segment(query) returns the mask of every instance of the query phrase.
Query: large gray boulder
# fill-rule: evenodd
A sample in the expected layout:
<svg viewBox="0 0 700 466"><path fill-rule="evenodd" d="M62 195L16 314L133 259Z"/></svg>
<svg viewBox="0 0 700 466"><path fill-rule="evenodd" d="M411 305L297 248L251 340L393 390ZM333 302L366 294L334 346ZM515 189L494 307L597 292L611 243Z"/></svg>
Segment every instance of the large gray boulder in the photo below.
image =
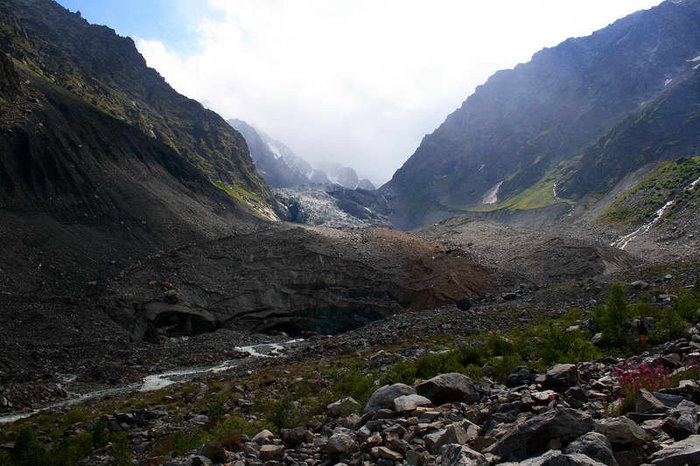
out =
<svg viewBox="0 0 700 466"><path fill-rule="evenodd" d="M563 452L567 454L576 453L583 454L608 466L617 466L617 462L615 459L610 441L603 434L596 432L588 432L571 443L564 448Z"/></svg>
<svg viewBox="0 0 700 466"><path fill-rule="evenodd" d="M546 388L563 389L577 385L578 381L578 372L575 364L558 364L546 371L546 376L544 384Z"/></svg>
<svg viewBox="0 0 700 466"><path fill-rule="evenodd" d="M401 396L414 394L417 392L414 388L402 383L397 383L392 385L385 385L374 392L370 397L364 409L365 413L376 411L380 409L394 409L394 400Z"/></svg>
<svg viewBox="0 0 700 466"><path fill-rule="evenodd" d="M660 466L675 466L696 465L700 464L700 435L692 435L686 439L675 443L665 447L653 454L651 458L652 465Z"/></svg>
<svg viewBox="0 0 700 466"><path fill-rule="evenodd" d="M502 463L501 466L585 466L604 466L604 463L601 463L583 454L577 453L565 454L557 450L550 450L543 455L525 460L518 463Z"/></svg>
<svg viewBox="0 0 700 466"><path fill-rule="evenodd" d="M480 397L478 388L472 379L460 373L448 373L441 374L419 384L416 388L417 393L431 400L435 405L439 405L450 402L466 400L467 401L478 401Z"/></svg>
<svg viewBox="0 0 700 466"><path fill-rule="evenodd" d="M583 412L568 408L557 408L531 418L515 426L488 450L507 461L520 461L526 458L545 452L548 448L549 441L556 439L566 444L593 430L594 422L591 416Z"/></svg>
<svg viewBox="0 0 700 466"><path fill-rule="evenodd" d="M620 417L616 418L607 418L596 421L595 426L595 431L602 434L614 445L624 447L634 447L641 446L652 439L652 436L630 419L626 417Z"/></svg>

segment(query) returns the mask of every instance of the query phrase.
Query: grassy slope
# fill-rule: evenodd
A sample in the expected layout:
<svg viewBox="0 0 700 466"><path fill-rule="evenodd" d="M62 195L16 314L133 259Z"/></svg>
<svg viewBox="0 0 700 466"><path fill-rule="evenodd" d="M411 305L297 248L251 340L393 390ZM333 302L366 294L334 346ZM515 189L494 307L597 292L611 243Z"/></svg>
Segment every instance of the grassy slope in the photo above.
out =
<svg viewBox="0 0 700 466"><path fill-rule="evenodd" d="M691 192L684 190L688 185L700 177L700 157L680 159L666 163L623 196L612 204L600 218L601 222L608 224L638 225L644 223L660 208L668 201L672 199L676 200L671 213L700 199L700 190L696 189Z"/></svg>

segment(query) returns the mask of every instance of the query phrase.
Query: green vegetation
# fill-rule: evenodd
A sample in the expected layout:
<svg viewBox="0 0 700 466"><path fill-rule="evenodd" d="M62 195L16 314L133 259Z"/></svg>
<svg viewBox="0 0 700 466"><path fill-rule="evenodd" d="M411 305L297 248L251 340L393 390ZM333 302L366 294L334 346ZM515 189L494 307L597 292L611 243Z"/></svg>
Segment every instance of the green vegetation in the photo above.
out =
<svg viewBox="0 0 700 466"><path fill-rule="evenodd" d="M512 212L518 210L527 210L544 208L564 202L571 205L576 203L570 200L554 196L554 185L560 180L566 164L562 163L557 169L553 170L548 173L534 185L492 205L482 205L468 210L478 212L503 211Z"/></svg>
<svg viewBox="0 0 700 466"><path fill-rule="evenodd" d="M682 158L675 161L665 163L623 196L614 202L599 219L603 222L636 225L644 223L669 200L674 199L675 203L669 212L669 216L679 209L691 203L697 203L700 198L700 189L690 191L685 189L689 184L700 177L700 157Z"/></svg>

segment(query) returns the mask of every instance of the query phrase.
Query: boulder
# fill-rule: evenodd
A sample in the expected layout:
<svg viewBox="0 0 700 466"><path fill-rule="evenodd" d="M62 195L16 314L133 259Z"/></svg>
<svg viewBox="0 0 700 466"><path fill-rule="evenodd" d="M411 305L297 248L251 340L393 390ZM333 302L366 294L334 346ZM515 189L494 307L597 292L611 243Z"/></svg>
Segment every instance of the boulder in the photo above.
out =
<svg viewBox="0 0 700 466"><path fill-rule="evenodd" d="M608 466L618 466L614 457L611 443L603 434L596 432L589 432L580 437L565 447L563 451L566 454L579 453L587 456Z"/></svg>
<svg viewBox="0 0 700 466"><path fill-rule="evenodd" d="M457 444L449 444L443 446L441 450L442 465L447 466L467 465L470 466L488 466L489 462L484 455L466 446Z"/></svg>
<svg viewBox="0 0 700 466"><path fill-rule="evenodd" d="M431 400L423 396L416 394L409 395L404 395L394 399L393 401L394 407L395 412L403 412L412 411L421 406L428 406L432 405Z"/></svg>
<svg viewBox="0 0 700 466"><path fill-rule="evenodd" d="M269 460L273 460L282 461L285 456L285 447L282 445L263 445L260 449L260 459L265 461Z"/></svg>
<svg viewBox="0 0 700 466"><path fill-rule="evenodd" d="M524 385L529 385L534 379L534 374L528 367L524 366L520 366L515 368L511 374L509 374L506 380L506 387L510 388L519 386Z"/></svg>
<svg viewBox="0 0 700 466"><path fill-rule="evenodd" d="M636 405L636 412L641 413L658 412L662 412L666 410L666 407L663 402L662 402L651 393L644 389L640 389L637 394Z"/></svg>
<svg viewBox="0 0 700 466"><path fill-rule="evenodd" d="M550 441L557 440L564 444L568 443L593 430L594 422L591 416L583 412L568 408L557 408L543 413L518 424L512 428L488 450L493 453L508 461L518 461L534 455L542 453L547 450Z"/></svg>
<svg viewBox="0 0 700 466"><path fill-rule="evenodd" d="M457 308L462 311L467 311L472 307L472 303L471 299L467 296L463 296L457 300L456 303Z"/></svg>
<svg viewBox="0 0 700 466"><path fill-rule="evenodd" d="M700 464L700 435L693 435L685 439L667 446L654 453L651 458L651 464L658 466L675 466L696 465Z"/></svg>
<svg viewBox="0 0 700 466"><path fill-rule="evenodd" d="M284 443L287 447L292 448L296 447L304 443L311 443L313 440L313 435L310 431L303 427L298 427L291 429L280 429L280 437Z"/></svg>
<svg viewBox="0 0 700 466"><path fill-rule="evenodd" d="M546 376L544 384L546 388L568 388L578 384L578 372L575 364L557 364L546 372Z"/></svg>
<svg viewBox="0 0 700 466"><path fill-rule="evenodd" d="M445 403L464 400L469 401L477 401L480 397L478 388L474 382L468 377L459 373L448 373L439 375L419 384L416 388L417 393L428 398L436 405L440 405Z"/></svg>
<svg viewBox="0 0 700 466"><path fill-rule="evenodd" d="M675 440L682 440L692 435L697 433L698 429L697 415L699 408L695 403L687 400L682 400L678 406L670 411L668 419L662 425L663 430L671 436Z"/></svg>
<svg viewBox="0 0 700 466"><path fill-rule="evenodd" d="M631 447L640 446L652 439L652 436L630 419L626 417L620 417L616 418L607 418L596 421L595 426L595 431L604 435L613 445L625 447Z"/></svg>
<svg viewBox="0 0 700 466"><path fill-rule="evenodd" d="M402 383L396 383L392 385L385 385L374 392L370 397L364 409L364 413L375 411L382 409L394 409L393 401L400 396L407 395L416 394L416 390L414 388Z"/></svg>
<svg viewBox="0 0 700 466"><path fill-rule="evenodd" d="M347 397L336 401L327 405L327 409L330 415L334 417L338 417L349 413L355 410L360 408L361 404L351 397Z"/></svg>
<svg viewBox="0 0 700 466"><path fill-rule="evenodd" d="M350 435L343 433L334 433L330 438L326 447L328 454L343 455L353 452L357 449L357 445L354 439Z"/></svg>
<svg viewBox="0 0 700 466"><path fill-rule="evenodd" d="M601 463L585 455L579 453L565 454L557 450L550 450L543 455L525 460L518 463L502 463L501 466L587 466L604 466L604 463Z"/></svg>
<svg viewBox="0 0 700 466"><path fill-rule="evenodd" d="M275 436L273 433L266 429L253 436L252 441L259 444L261 444L266 443L272 440Z"/></svg>

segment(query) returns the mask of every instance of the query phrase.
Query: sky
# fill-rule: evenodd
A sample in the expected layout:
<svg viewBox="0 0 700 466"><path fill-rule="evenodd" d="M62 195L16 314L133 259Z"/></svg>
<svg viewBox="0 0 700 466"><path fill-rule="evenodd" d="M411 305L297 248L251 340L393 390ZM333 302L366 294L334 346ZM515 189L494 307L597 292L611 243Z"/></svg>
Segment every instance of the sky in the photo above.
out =
<svg viewBox="0 0 700 466"><path fill-rule="evenodd" d="M111 26L120 35L132 37L145 58L176 90L199 101L225 118L240 118L280 141L313 164L334 161L352 168L378 185L388 180L416 149L424 135L430 133L494 72L528 61L533 54L545 47L552 47L570 37L585 36L630 13L657 5L659 0L239 0L58 0L66 9L79 10L89 22Z"/></svg>

